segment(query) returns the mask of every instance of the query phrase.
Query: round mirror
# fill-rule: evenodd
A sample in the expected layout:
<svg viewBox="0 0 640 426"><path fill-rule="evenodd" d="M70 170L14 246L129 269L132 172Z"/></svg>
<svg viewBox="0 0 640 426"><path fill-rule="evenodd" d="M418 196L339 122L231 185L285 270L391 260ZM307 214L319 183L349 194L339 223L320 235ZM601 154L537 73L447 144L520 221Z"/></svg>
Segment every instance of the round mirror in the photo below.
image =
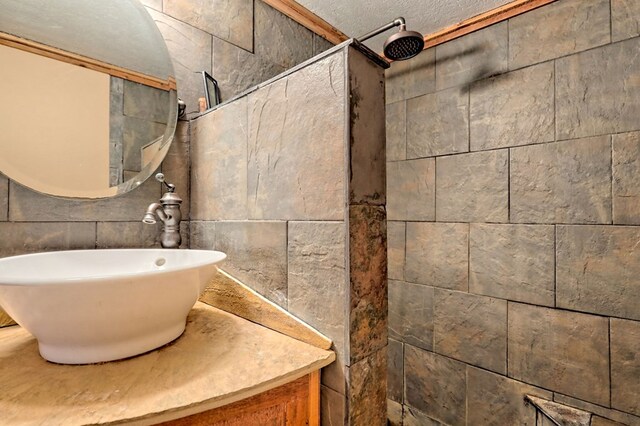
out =
<svg viewBox="0 0 640 426"><path fill-rule="evenodd" d="M17 182L38 192L61 197L84 198L102 198L122 194L140 185L159 167L172 142L177 120L177 97L174 71L166 45L153 19L137 0L88 1L84 0L0 0L0 129L0 172Z"/></svg>

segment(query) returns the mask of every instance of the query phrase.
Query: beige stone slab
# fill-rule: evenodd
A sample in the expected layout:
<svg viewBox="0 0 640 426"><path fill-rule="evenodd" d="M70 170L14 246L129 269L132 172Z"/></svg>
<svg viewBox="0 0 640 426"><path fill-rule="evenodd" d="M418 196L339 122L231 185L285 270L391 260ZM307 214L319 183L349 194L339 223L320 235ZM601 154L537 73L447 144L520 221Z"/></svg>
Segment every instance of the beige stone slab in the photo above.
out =
<svg viewBox="0 0 640 426"><path fill-rule="evenodd" d="M637 172L640 170L640 132L633 132L631 133L617 134L612 136L612 158L613 180L612 192L613 212L613 224L640 225L640 173Z"/></svg>
<svg viewBox="0 0 640 426"><path fill-rule="evenodd" d="M0 375L4 391L0 396L0 410L5 424L63 424L67 425L127 423L132 424L150 424L184 416L225 405L271 389L322 367L333 361L334 353L314 347L212 307L199 303L190 313L185 333L172 343L152 352L125 360L100 364L72 366L49 363L39 356L35 339L22 328L13 327L0 331Z"/></svg>
<svg viewBox="0 0 640 426"><path fill-rule="evenodd" d="M611 404L613 408L640 416L640 322L612 318L610 321L611 357Z"/></svg>
<svg viewBox="0 0 640 426"><path fill-rule="evenodd" d="M640 3L636 0L611 0L612 40L613 42L640 35Z"/></svg>
<svg viewBox="0 0 640 426"><path fill-rule="evenodd" d="M640 417L634 415L587 402L582 400L570 397L554 391L554 401L556 401L566 405L582 409L593 413L597 415L623 424L629 426L640 426Z"/></svg>
<svg viewBox="0 0 640 426"><path fill-rule="evenodd" d="M518 16L509 20L509 68L513 69L559 57L609 43L610 39L610 19L609 0L563 0Z"/></svg>
<svg viewBox="0 0 640 426"><path fill-rule="evenodd" d="M0 174L0 221L7 221L8 217L9 185L9 180L4 175Z"/></svg>
<svg viewBox="0 0 640 426"><path fill-rule="evenodd" d="M244 284L219 268L219 272L208 285L200 300L210 305L291 337L322 349L330 349L332 341L321 334L277 305L257 293Z"/></svg>
<svg viewBox="0 0 640 426"><path fill-rule="evenodd" d="M402 426L402 414L403 408L401 404L390 399L387 399L387 420L389 426Z"/></svg>
<svg viewBox="0 0 640 426"><path fill-rule="evenodd" d="M16 323L4 310L0 308L0 328L9 326L16 325Z"/></svg>

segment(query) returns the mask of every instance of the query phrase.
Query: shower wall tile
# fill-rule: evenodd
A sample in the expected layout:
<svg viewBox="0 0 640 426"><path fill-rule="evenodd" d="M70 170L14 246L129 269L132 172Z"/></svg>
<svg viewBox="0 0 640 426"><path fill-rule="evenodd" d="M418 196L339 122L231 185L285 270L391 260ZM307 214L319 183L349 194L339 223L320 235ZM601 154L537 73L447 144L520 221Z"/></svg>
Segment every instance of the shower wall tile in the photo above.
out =
<svg viewBox="0 0 640 426"><path fill-rule="evenodd" d="M433 419L454 426L460 426L465 425L466 411L466 369L465 364L436 354L418 349L410 345L405 345L404 361L405 387L405 404L418 409Z"/></svg>
<svg viewBox="0 0 640 426"><path fill-rule="evenodd" d="M393 401L392 399L387 399L387 426L402 426L403 423L402 418L403 410L403 406L401 403ZM391 365L389 365L389 369L391 369Z"/></svg>
<svg viewBox="0 0 640 426"><path fill-rule="evenodd" d="M612 135L612 150L613 184L612 188L613 206L613 223L617 224L640 225L640 173L637 172L640 170L640 132Z"/></svg>
<svg viewBox="0 0 640 426"><path fill-rule="evenodd" d="M404 61L396 61L392 63L390 68L386 70L385 74L386 80L386 103L393 103L402 100L410 99L414 97L434 92L436 76L435 69L435 48L425 50L412 59Z"/></svg>
<svg viewBox="0 0 640 426"><path fill-rule="evenodd" d="M465 88L455 88L425 95L408 100L406 104L406 155L408 159L465 152L469 152L469 91Z"/></svg>
<svg viewBox="0 0 640 426"><path fill-rule="evenodd" d="M8 212L9 190L9 180L4 175L0 174L0 221L6 221L8 218Z"/></svg>
<svg viewBox="0 0 640 426"><path fill-rule="evenodd" d="M387 262L387 241L386 216L384 206L352 205L349 208L349 249L348 253L350 289L349 302L350 365L372 354L387 345L388 333Z"/></svg>
<svg viewBox="0 0 640 426"><path fill-rule="evenodd" d="M562 308L631 319L640 320L640 291L640 253L637 249L640 238L640 229L636 227L582 226L559 226L557 230L557 306Z"/></svg>
<svg viewBox="0 0 640 426"><path fill-rule="evenodd" d="M160 235L163 227L159 221L154 225L146 224L140 221L134 222L97 222L96 248L100 249L121 248L160 248ZM183 242L182 247L186 246Z"/></svg>
<svg viewBox="0 0 640 426"><path fill-rule="evenodd" d="M623 320L612 318L611 323L611 404L614 408L640 416L640 401L638 397L640 393L640 354L640 322Z"/></svg>
<svg viewBox="0 0 640 426"><path fill-rule="evenodd" d="M508 153L506 149L497 151L483 152L440 157L436 161L436 217L438 221L465 222L508 222Z"/></svg>
<svg viewBox="0 0 640 426"><path fill-rule="evenodd" d="M404 390L403 363L403 343L389 339L387 349L388 360L387 394L387 398L393 401L402 402Z"/></svg>
<svg viewBox="0 0 640 426"><path fill-rule="evenodd" d="M513 69L575 53L605 44L610 43L610 15L609 0L564 0L513 18L509 22L509 68Z"/></svg>
<svg viewBox="0 0 640 426"><path fill-rule="evenodd" d="M612 41L615 42L640 35L640 3L635 0L611 0Z"/></svg>
<svg viewBox="0 0 640 426"><path fill-rule="evenodd" d="M399 281L389 280L388 296L389 300L389 336L393 339L427 350L433 350L433 310L434 288L428 286Z"/></svg>
<svg viewBox="0 0 640 426"><path fill-rule="evenodd" d="M468 35L440 45L436 46L436 89L440 90L456 86L463 86L484 78L507 71L507 50L508 43L507 22L502 22L472 33Z"/></svg>
<svg viewBox="0 0 640 426"><path fill-rule="evenodd" d="M469 225L465 223L419 223L407 222L405 278L408 281L438 287L464 291L468 291L468 251Z"/></svg>
<svg viewBox="0 0 640 426"><path fill-rule="evenodd" d="M424 159L387 163L387 211L389 220L412 220L433 221L435 217L435 159Z"/></svg>
<svg viewBox="0 0 640 426"><path fill-rule="evenodd" d="M225 221L215 223L215 249L227 254L227 258L221 268L248 285L253 289L275 303L286 308L287 304L287 226L286 222L237 222Z"/></svg>
<svg viewBox="0 0 640 426"><path fill-rule="evenodd" d="M255 1L255 7L255 46L254 53L267 61L288 69L306 60L313 56L313 33L304 27L262 1Z"/></svg>
<svg viewBox="0 0 640 426"><path fill-rule="evenodd" d="M254 8L252 0L163 0L163 7L164 13L169 15L192 26L243 48L249 51L253 51L254 19Z"/></svg>
<svg viewBox="0 0 640 426"><path fill-rule="evenodd" d="M640 112L640 56L628 53L640 51L640 38L635 38L556 60L557 139L565 139L638 130L640 126L638 119Z"/></svg>
<svg viewBox="0 0 640 426"><path fill-rule="evenodd" d="M283 79L277 81L249 95L248 201L249 217L253 219L325 220L340 220L344 218L345 191L344 110L346 100L344 55L336 54L321 60Z"/></svg>
<svg viewBox="0 0 640 426"><path fill-rule="evenodd" d="M608 318L509 302L508 328L509 350L509 377L535 385L561 392L578 398L604 406L609 406L609 363Z"/></svg>
<svg viewBox="0 0 640 426"><path fill-rule="evenodd" d="M349 82L348 80L349 124L349 150L347 174L349 178L349 204L364 204L381 206L386 203L385 110L384 98L380 95L384 89L385 82L383 69L354 48L350 46L347 51Z"/></svg>
<svg viewBox="0 0 640 426"><path fill-rule="evenodd" d="M212 47L212 39L211 35L191 25L186 24L180 20L174 19L167 15L153 10L148 11L156 23L166 42L173 64L178 86L178 95L186 104L186 110L188 114L199 112L199 104L198 99L204 95L202 83L202 77L198 72L205 70L210 72L212 61L211 55ZM167 6L175 8L177 4L200 3L200 1L186 1L165 1L165 13L167 13Z"/></svg>
<svg viewBox="0 0 640 426"><path fill-rule="evenodd" d="M414 408L409 406L404 406L402 421L403 421L402 425L407 426L443 426L443 423L433 419L425 414Z"/></svg>
<svg viewBox="0 0 640 426"><path fill-rule="evenodd" d="M406 129L407 125L406 116L406 101L402 100L391 104L386 104L386 155L387 161L406 160Z"/></svg>
<svg viewBox="0 0 640 426"><path fill-rule="evenodd" d="M508 73L476 83L471 87L470 100L470 146L472 151L554 141L554 64L550 62Z"/></svg>
<svg viewBox="0 0 640 426"><path fill-rule="evenodd" d="M121 80L123 83L123 112L125 116L139 118L149 122L166 123L169 115L170 96L168 91L156 88L127 80Z"/></svg>
<svg viewBox="0 0 640 426"><path fill-rule="evenodd" d="M83 249L95 249L96 237L96 222L39 222L31 223L9 222L0 222L0 257L4 257L39 252L60 250Z"/></svg>
<svg viewBox="0 0 640 426"><path fill-rule="evenodd" d="M611 213L611 142L609 136L598 137L516 148L511 149L510 171L511 175L511 221L529 223L611 223Z"/></svg>
<svg viewBox="0 0 640 426"><path fill-rule="evenodd" d="M211 250L216 248L215 239L215 228L216 222L191 220L190 223L190 249L204 249ZM224 268L223 263L220 267Z"/></svg>
<svg viewBox="0 0 640 426"><path fill-rule="evenodd" d="M247 218L247 140L248 124L246 98L242 98L237 101L227 105L192 122L192 136L191 187L192 207L191 218L198 220L239 220Z"/></svg>
<svg viewBox="0 0 640 426"><path fill-rule="evenodd" d="M387 386L387 351L386 346L354 364L349 367L348 382L349 393L350 397L348 407L348 416L350 425L382 425L386 418L387 402L386 396Z"/></svg>
<svg viewBox="0 0 640 426"><path fill-rule="evenodd" d="M553 306L555 297L555 278L552 266L555 258L555 226L537 225L524 225L470 224L469 267L470 280L469 285L470 292L505 299L540 305Z"/></svg>
<svg viewBox="0 0 640 426"><path fill-rule="evenodd" d="M388 264L388 275L389 279L393 279L400 280L404 279L405 255L405 234L406 224L403 222L393 222L389 221L387 224L387 242Z"/></svg>
<svg viewBox="0 0 640 426"><path fill-rule="evenodd" d="M554 401L591 412L605 418L630 426L636 426L640 425L640 417L631 414L608 408L607 408L564 395L554 391Z"/></svg>
<svg viewBox="0 0 640 426"><path fill-rule="evenodd" d="M162 163L161 169L165 177L167 182L174 184L176 187L176 191L182 199L181 209L183 221L190 219L191 195L190 162L191 157L190 150L190 128L189 121L178 121L175 133L171 146L165 158Z"/></svg>
<svg viewBox="0 0 640 426"><path fill-rule="evenodd" d="M248 52L232 44L213 36L213 60L212 75L217 81L219 85L221 100L226 101L238 94L285 71L286 68L273 62L259 55Z"/></svg>
<svg viewBox="0 0 640 426"><path fill-rule="evenodd" d="M335 45L324 38L314 33L313 36L313 56L317 55L333 47Z"/></svg>
<svg viewBox="0 0 640 426"><path fill-rule="evenodd" d="M523 395L529 395L537 396L549 400L553 400L553 393L548 391L507 378L503 376L473 367L467 367L468 393L468 407L467 418L468 424L487 425L510 425L535 426L536 410L532 405L523 403Z"/></svg>
<svg viewBox="0 0 640 426"><path fill-rule="evenodd" d="M322 377L323 384L344 394L345 379L343 370L349 359L349 350L346 338L347 287L345 258L346 254L346 224L342 222L288 222L288 310L293 314L321 332L332 340L338 357L337 361L325 370Z"/></svg>
<svg viewBox="0 0 640 426"><path fill-rule="evenodd" d="M507 301L455 291L435 289L434 296L434 351L452 358L502 374L506 374L507 358Z"/></svg>
<svg viewBox="0 0 640 426"><path fill-rule="evenodd" d="M346 423L346 404L347 406L346 396L323 385L321 387L321 397L321 426L329 426L342 425Z"/></svg>
<svg viewBox="0 0 640 426"><path fill-rule="evenodd" d="M160 183L151 178L137 188L126 194L112 199L88 200L78 200L55 198L32 191L12 181L10 183L9 212L9 219L13 221L26 221L30 222L45 221L140 221L149 204L158 200L161 195Z"/></svg>

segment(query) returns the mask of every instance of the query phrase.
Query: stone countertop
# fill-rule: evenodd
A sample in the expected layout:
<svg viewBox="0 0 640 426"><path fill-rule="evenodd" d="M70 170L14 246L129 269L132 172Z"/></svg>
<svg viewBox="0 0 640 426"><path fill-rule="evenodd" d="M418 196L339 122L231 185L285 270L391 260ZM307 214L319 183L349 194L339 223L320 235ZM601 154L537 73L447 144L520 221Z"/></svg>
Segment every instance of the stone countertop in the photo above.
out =
<svg viewBox="0 0 640 426"><path fill-rule="evenodd" d="M198 301L189 315L185 332L181 337L157 350L125 360L89 365L59 365L48 362L39 356L36 339L20 327L11 327L0 330L0 417L3 425L38 425L57 424L74 425L97 424L152 424L177 418L218 407L252 396L296 379L330 364L335 358L335 353L299 341Z"/></svg>

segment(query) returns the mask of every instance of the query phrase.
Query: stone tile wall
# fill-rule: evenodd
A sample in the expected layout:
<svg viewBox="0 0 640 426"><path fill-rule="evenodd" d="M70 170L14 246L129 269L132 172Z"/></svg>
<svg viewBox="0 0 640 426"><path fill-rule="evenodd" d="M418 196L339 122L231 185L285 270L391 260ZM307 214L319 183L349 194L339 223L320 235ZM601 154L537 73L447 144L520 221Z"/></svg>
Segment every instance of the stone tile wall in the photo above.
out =
<svg viewBox="0 0 640 426"><path fill-rule="evenodd" d="M187 103L189 113L198 110L198 99L203 93L202 82L194 72L206 70L220 82L224 100L293 66L328 48L332 45L261 1L240 0L205 2L200 0L143 0L167 42L176 73L179 97ZM65 200L39 194L10 181L0 174L0 257L51 250L132 247L159 247L159 226L142 225L141 217L149 204L159 199L163 188L152 178L139 188L121 197L96 201ZM168 181L176 184L178 193L183 199L183 247L189 247L190 167L189 122L180 120L174 142L162 166L162 170ZM214 208L222 200L235 211L227 219L246 219L246 206L238 206L235 186L220 188L226 195L217 199L206 199L194 205L195 217L215 218L218 214ZM225 145L225 140L217 140L216 145L194 155L195 166L209 154L224 158L226 168L209 171L213 174L239 165L247 154L234 151L234 145ZM274 262L263 266L269 271L279 270L281 286L286 287L285 251L274 253ZM214 230L196 223L193 235L200 241L215 238ZM246 249L257 243L248 236L243 247L235 240L228 250L239 253L247 253ZM0 325L11 323L0 309ZM245 231L239 225L231 225L236 236ZM194 194L200 194L200 182L194 181ZM242 186L244 182L235 182L236 186Z"/></svg>
<svg viewBox="0 0 640 426"><path fill-rule="evenodd" d="M332 339L338 358L322 375L322 424L383 425L386 419L387 306L384 115L384 82L383 69L347 44L270 83L192 121L191 202L191 248L221 249L229 255L222 268Z"/></svg>
<svg viewBox="0 0 640 426"><path fill-rule="evenodd" d="M389 303L388 416L392 425L536 425L535 410L522 401L526 393L594 413L593 425L640 425L640 247L640 36L640 2L633 0L560 0L546 6L428 50L409 62L393 63L386 76Z"/></svg>

